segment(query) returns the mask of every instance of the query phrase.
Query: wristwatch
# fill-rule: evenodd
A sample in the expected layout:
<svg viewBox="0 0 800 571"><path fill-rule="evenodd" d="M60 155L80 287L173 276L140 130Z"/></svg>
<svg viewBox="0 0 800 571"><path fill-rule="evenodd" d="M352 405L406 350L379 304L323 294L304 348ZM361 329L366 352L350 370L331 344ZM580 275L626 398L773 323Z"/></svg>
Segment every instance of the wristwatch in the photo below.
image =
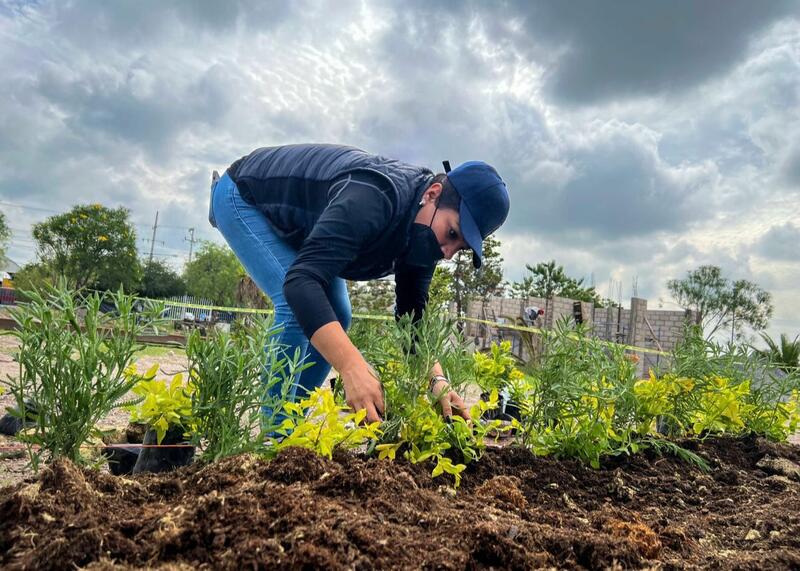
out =
<svg viewBox="0 0 800 571"><path fill-rule="evenodd" d="M431 377L429 384L429 391L432 392L434 387L435 383L439 381L443 381L449 385L449 381L446 376L440 375L435 375Z"/></svg>

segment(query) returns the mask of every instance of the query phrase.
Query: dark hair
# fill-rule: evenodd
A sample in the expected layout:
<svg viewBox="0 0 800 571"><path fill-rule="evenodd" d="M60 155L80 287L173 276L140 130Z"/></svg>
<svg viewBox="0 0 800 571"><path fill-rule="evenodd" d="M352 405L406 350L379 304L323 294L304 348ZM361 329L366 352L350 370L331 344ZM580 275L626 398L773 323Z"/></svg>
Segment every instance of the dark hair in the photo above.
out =
<svg viewBox="0 0 800 571"><path fill-rule="evenodd" d="M443 209L450 209L458 211L460 206L460 196L450 182L446 174L440 173L435 175L430 184L439 183L442 185L442 191L436 203L436 206Z"/></svg>

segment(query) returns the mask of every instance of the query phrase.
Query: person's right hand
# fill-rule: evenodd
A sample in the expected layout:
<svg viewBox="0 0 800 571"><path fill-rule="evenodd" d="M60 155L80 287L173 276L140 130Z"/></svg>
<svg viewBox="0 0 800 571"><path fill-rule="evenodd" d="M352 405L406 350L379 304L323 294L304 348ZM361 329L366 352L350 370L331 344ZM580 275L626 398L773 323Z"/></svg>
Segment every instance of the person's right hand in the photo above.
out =
<svg viewBox="0 0 800 571"><path fill-rule="evenodd" d="M340 372L345 393L347 404L356 412L365 408L367 414L365 419L369 422L381 422L384 411L384 403L382 387L377 375L365 360L348 370Z"/></svg>

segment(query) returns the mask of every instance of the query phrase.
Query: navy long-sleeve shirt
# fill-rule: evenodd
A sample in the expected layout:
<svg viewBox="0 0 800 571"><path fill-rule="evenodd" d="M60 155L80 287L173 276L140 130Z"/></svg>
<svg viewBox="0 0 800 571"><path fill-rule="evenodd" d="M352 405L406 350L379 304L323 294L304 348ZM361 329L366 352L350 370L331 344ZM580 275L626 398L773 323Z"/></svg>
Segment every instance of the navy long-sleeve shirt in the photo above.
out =
<svg viewBox="0 0 800 571"><path fill-rule="evenodd" d="M397 315L413 312L419 318L427 300L427 293L434 268L409 268L402 263L409 241L409 230L419 209L418 202L433 178L432 172L424 168L341 145L303 144L257 149L232 164L228 171L244 200L258 207L270 221L277 234L298 251L297 257L286 273L283 289L286 299L302 329L309 338L323 325L337 319L326 293L332 281L338 277L354 280L376 279L392 273L396 273Z"/></svg>
<svg viewBox="0 0 800 571"><path fill-rule="evenodd" d="M338 320L325 292L333 279L340 276L361 251L379 238L389 225L393 208L379 186L390 184L385 178L373 173L360 172L347 175L334 182L331 189L335 196L319 217L299 251L297 257L287 273L284 285L284 295L304 333L310 338L321 326ZM411 313L418 319L427 304L429 287L435 266L427 268L410 267L397 260L395 267L396 317Z"/></svg>

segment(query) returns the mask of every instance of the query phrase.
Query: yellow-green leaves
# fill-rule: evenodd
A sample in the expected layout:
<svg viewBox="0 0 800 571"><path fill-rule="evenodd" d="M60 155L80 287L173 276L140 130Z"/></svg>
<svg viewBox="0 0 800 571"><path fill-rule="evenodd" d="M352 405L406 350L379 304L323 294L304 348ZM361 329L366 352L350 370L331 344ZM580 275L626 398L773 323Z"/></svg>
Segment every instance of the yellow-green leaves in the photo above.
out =
<svg viewBox="0 0 800 571"><path fill-rule="evenodd" d="M745 398L750 392L750 385L749 380L734 386L729 379L720 377L711 377L700 397L698 409L692 412L692 426L694 434L701 434L705 432L715 432L719 433L740 431L744 426L740 411Z"/></svg>
<svg viewBox="0 0 800 571"><path fill-rule="evenodd" d="M396 454L402 445L402 441L401 443L380 444L376 446L376 450L378 450L379 454L379 459L388 459L394 461L396 457Z"/></svg>
<svg viewBox="0 0 800 571"><path fill-rule="evenodd" d="M507 388L512 390L519 387L524 378L524 374L515 367L515 361L511 352L511 345L509 341L504 341L499 344L492 344L489 355L476 351L473 356L473 367L476 381L481 388L485 392Z"/></svg>
<svg viewBox="0 0 800 571"><path fill-rule="evenodd" d="M346 407L337 405L332 392L326 389L318 388L300 403L284 403L284 409L290 417L283 421L277 433L286 436L274 446L276 452L291 446L307 448L330 459L337 448L352 449L360 446L371 440L377 440L380 435L380 422L363 424L367 412L363 410L349 414Z"/></svg>
<svg viewBox="0 0 800 571"><path fill-rule="evenodd" d="M437 463L432 472L432 477L436 477L446 473L453 475L455 479L455 487L459 487L461 480L461 472L466 468L466 464L455 464L448 458L440 456L437 459Z"/></svg>
<svg viewBox="0 0 800 571"><path fill-rule="evenodd" d="M167 431L174 426L181 426L187 429L191 428L192 410L191 395L193 391L193 383L184 384L182 374L175 375L170 382L155 379L159 366L156 364L148 370L144 377L133 389L134 393L144 399L139 404L128 407L131 411L131 421L145 423L157 432L157 443L161 443Z"/></svg>

